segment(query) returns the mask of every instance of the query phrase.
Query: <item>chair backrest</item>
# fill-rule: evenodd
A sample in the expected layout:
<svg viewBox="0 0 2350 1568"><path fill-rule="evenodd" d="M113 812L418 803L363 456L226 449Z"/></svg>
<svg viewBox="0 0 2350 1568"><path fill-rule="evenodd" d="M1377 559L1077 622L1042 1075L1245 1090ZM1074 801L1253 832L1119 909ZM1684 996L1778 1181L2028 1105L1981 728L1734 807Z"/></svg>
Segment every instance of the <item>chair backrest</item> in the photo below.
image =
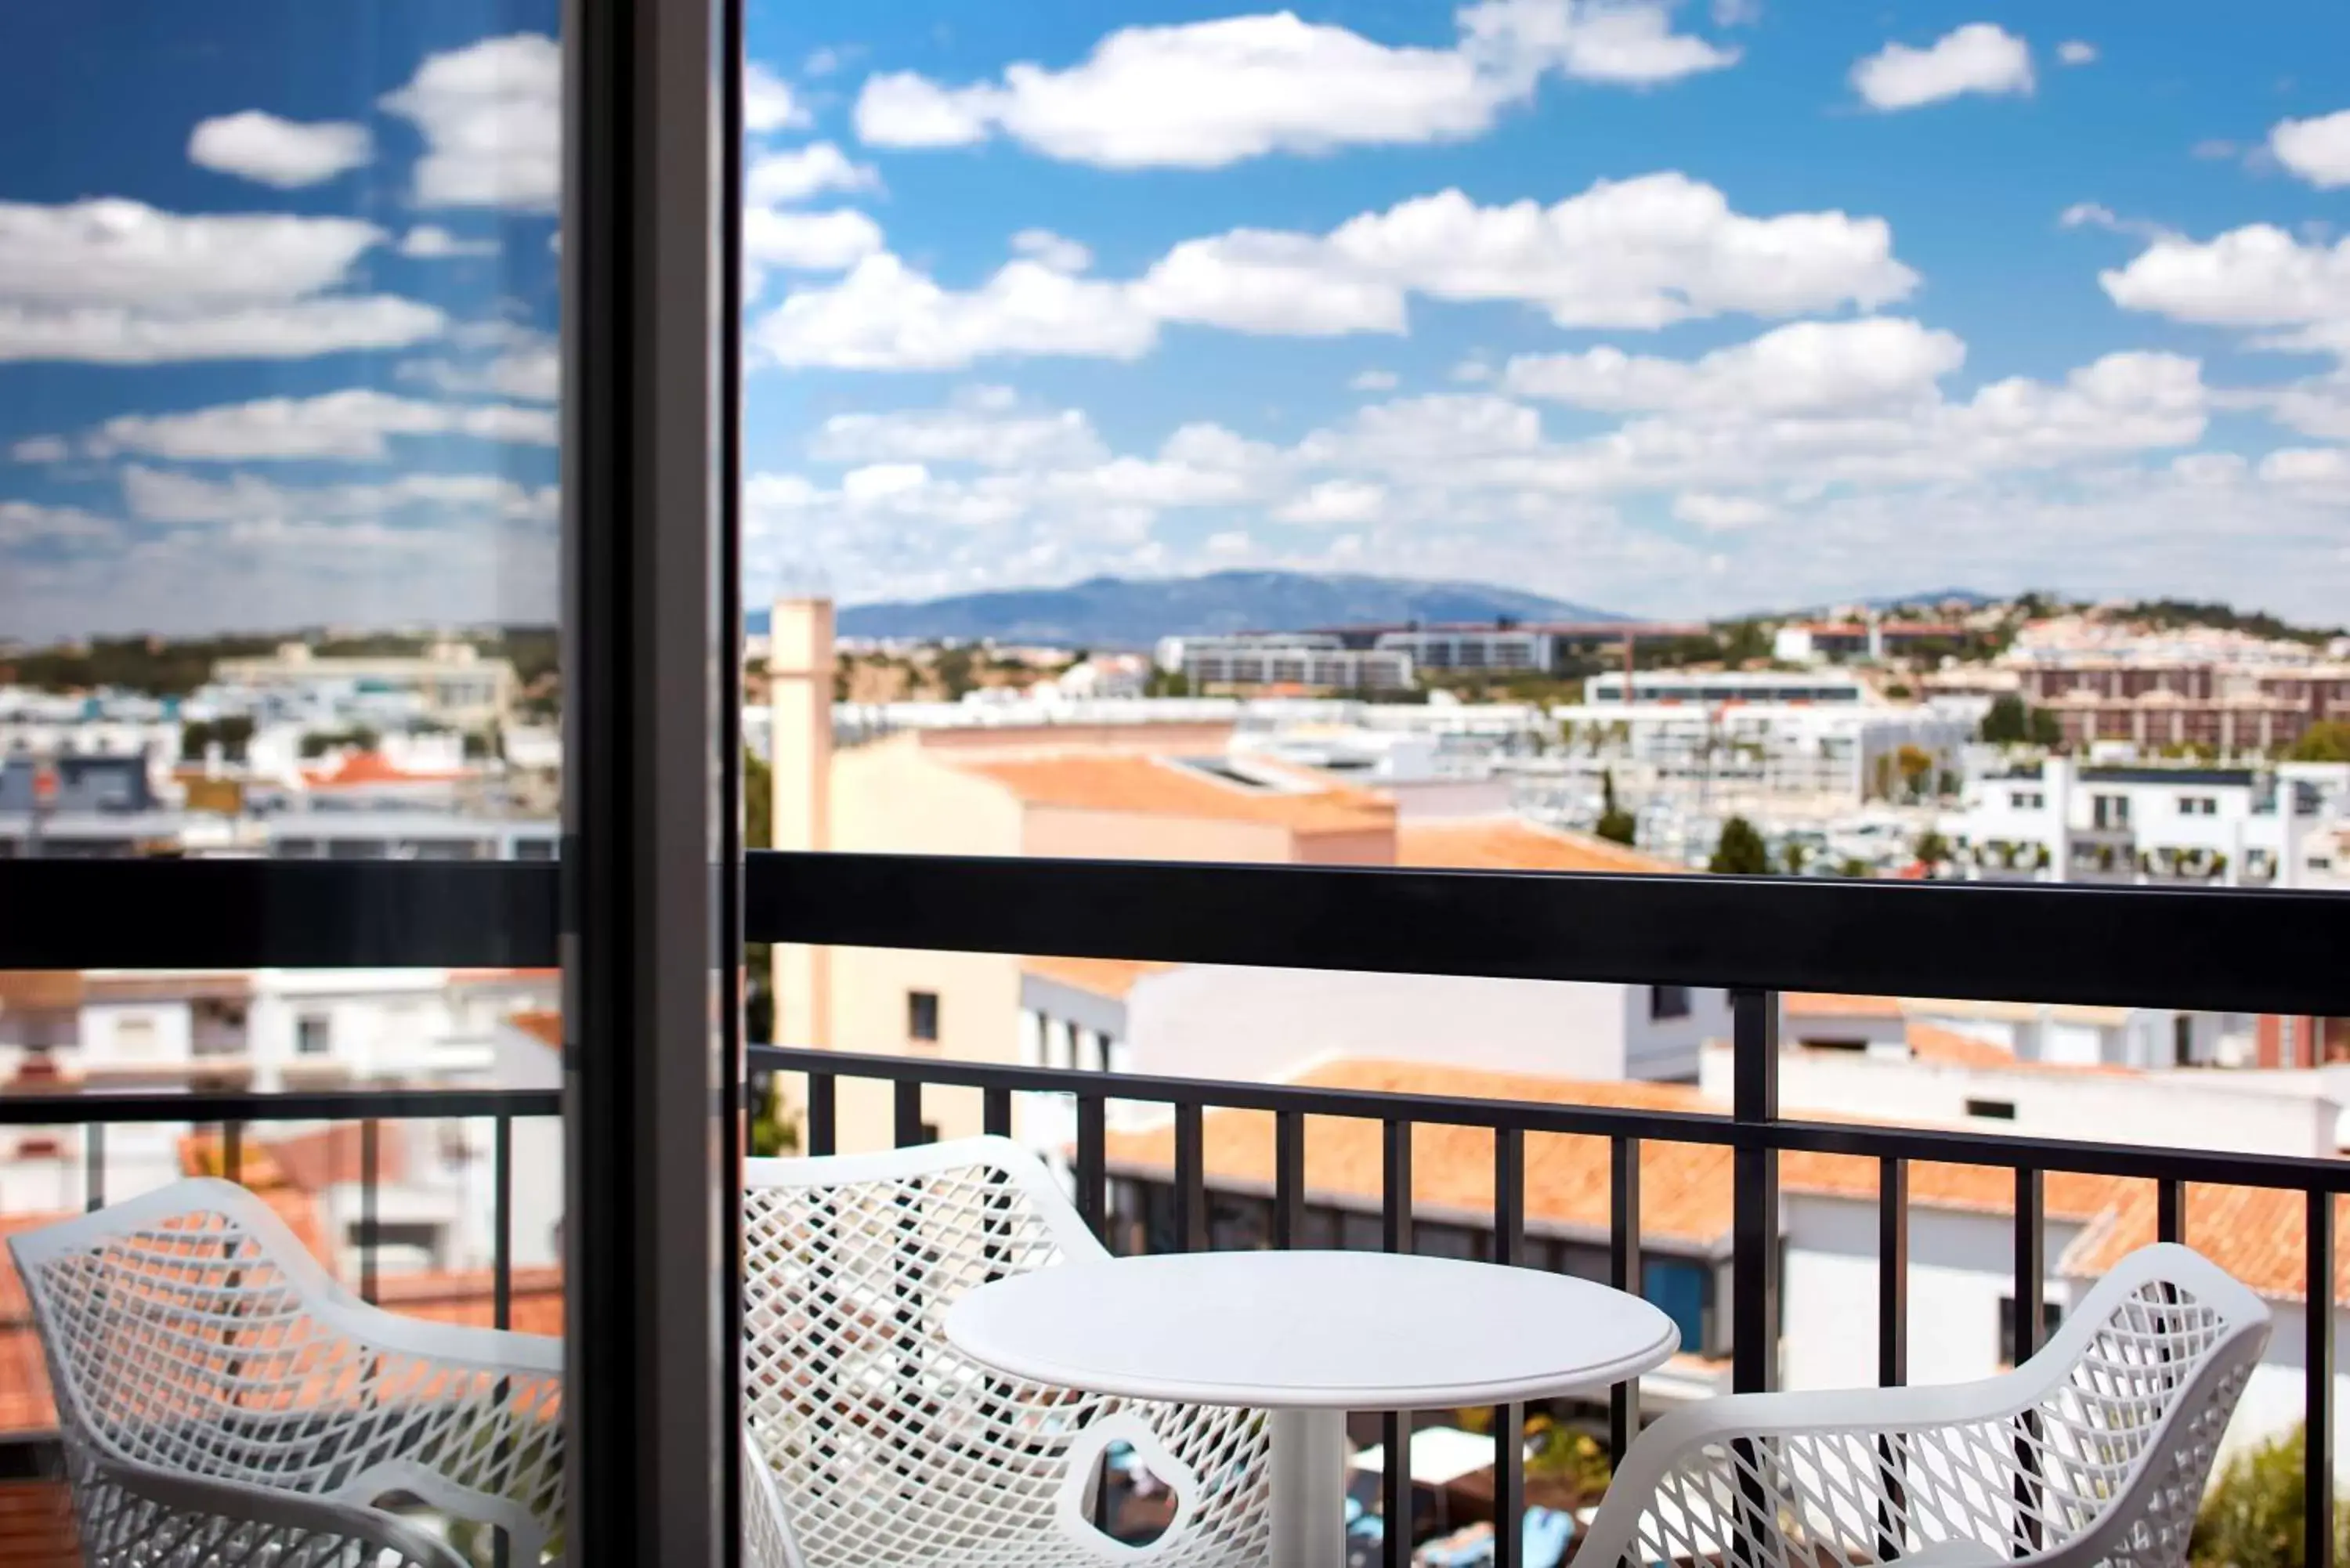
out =
<svg viewBox="0 0 2350 1568"><path fill-rule="evenodd" d="M500 1524L535 1552L558 1523L561 1510L560 1376L553 1364L532 1374L467 1353L481 1337L417 1320L390 1320L340 1286L268 1205L233 1182L195 1178L9 1241L45 1350L62 1431L80 1478L112 1466L365 1506L399 1492Z"/></svg>
<svg viewBox="0 0 2350 1568"><path fill-rule="evenodd" d="M796 1558L809 1568L857 1563L920 1563L951 1555L952 1542L1051 1530L1072 1439L1110 1407L1094 1396L1019 1385L987 1373L950 1346L940 1325L944 1311L968 1291L992 1280L1106 1252L1038 1159L1011 1140L993 1137L928 1145L876 1155L744 1162L744 1407L752 1441L775 1480Z"/></svg>
<svg viewBox="0 0 2350 1568"><path fill-rule="evenodd" d="M1672 1411L1644 1432L1619 1469L1578 1559L1610 1567L1730 1553L1760 1568L1810 1568L1818 1561L1877 1559L1888 1542L1908 1560L1942 1565L2018 1562L2067 1568L2106 1563L2167 1568L2183 1562L2197 1508L2228 1418L2269 1337L2270 1313L2251 1292L2188 1248L2158 1244L2129 1255L2087 1293L2030 1362L1996 1377L1964 1385L1732 1397Z"/></svg>

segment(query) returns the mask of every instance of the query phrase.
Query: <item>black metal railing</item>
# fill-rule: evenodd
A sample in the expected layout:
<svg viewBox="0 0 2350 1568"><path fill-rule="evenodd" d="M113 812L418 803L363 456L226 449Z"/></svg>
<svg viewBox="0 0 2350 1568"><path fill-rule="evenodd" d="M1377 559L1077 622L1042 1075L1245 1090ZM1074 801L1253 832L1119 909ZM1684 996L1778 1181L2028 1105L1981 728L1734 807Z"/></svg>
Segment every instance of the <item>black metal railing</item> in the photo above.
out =
<svg viewBox="0 0 2350 1568"><path fill-rule="evenodd" d="M1731 996L1733 1070L1729 1116L1192 1079L827 1051L754 1048L751 1069L802 1075L809 1154L836 1150L842 1079L892 1085L892 1136L900 1146L926 1137L925 1088L979 1092L985 1131L1010 1133L1015 1095L1056 1095L1073 1102L1075 1197L1089 1226L1108 1241L1107 1107L1113 1100L1164 1106L1170 1117L1175 1246L1207 1246L1203 1116L1210 1108L1270 1112L1274 1119L1273 1245L1297 1245L1305 1202L1305 1118L1368 1120L1382 1129L1381 1244L1392 1251L1412 1248L1411 1134L1419 1126L1479 1128L1493 1134L1492 1258L1518 1262L1526 1239L1525 1137L1555 1133L1607 1138L1611 1177L1607 1266L1612 1283L1637 1293L1642 1284L1638 1176L1645 1142L1726 1147L1732 1154L1730 1317L1732 1388L1771 1387L1781 1338L1779 1157L1806 1151L1873 1160L1877 1170L1877 1375L1884 1386L1908 1381L1909 1168L1920 1160L2012 1171L2015 1359L2039 1348L2045 1266L2045 1178L2054 1171L2141 1179L2156 1184L2159 1239L2184 1241L2189 1184L2262 1188L2306 1194L2306 1562L2333 1562L2333 1330L2334 1200L2350 1190L2350 1161L1786 1118L1779 1109L1781 992L1796 990L2324 1015L2350 1013L2350 986L2334 955L2350 950L2350 900L2321 896L1701 877L1645 877L897 857L753 855L745 931L754 940L828 945L1191 961L1288 968L1721 987ZM1494 1411L1496 1568L1518 1563L1524 1491L1522 1406ZM1406 1416L1384 1414L1387 1519L1410 1519ZM1611 1454L1619 1459L1639 1427L1637 1386L1625 1385L1609 1400ZM1387 1533L1386 1562L1409 1563L1410 1531Z"/></svg>
<svg viewBox="0 0 2350 1568"><path fill-rule="evenodd" d="M1711 1144L1732 1152L1731 1324L1734 1387L1768 1387L1778 1338L1779 1157L1805 1150L1874 1159L1878 1169L1878 1376L1890 1386L1907 1378L1908 1170L1922 1159L2012 1171L2017 1355L2038 1343L2047 1173L2082 1172L2154 1182L2161 1237L2184 1240L2189 1183L2299 1190L2306 1199L2305 1300L2332 1300L2334 1199L2350 1189L2350 1162L1794 1119L1779 1113L1779 992L1802 990L2334 1016L2350 1014L2350 900L2325 895L1716 877L1658 877L753 853L743 878L746 937L764 941L1721 988L1733 996L1734 1094L1729 1116L1038 1069L829 1052L754 1051L753 1069L806 1074L808 1151L835 1147L842 1078L891 1083L893 1137L923 1137L926 1086L978 1092L986 1129L1010 1132L1015 1094L1064 1095L1075 1101L1074 1166L1080 1210L1099 1232L1108 1221L1107 1106L1113 1100L1159 1102L1173 1114L1176 1235L1185 1248L1208 1241L1202 1121L1211 1107L1270 1111L1274 1122L1274 1244L1297 1245L1304 1228L1306 1116L1363 1117L1383 1128L1382 1242L1411 1245L1410 1133L1418 1126L1476 1127L1494 1133L1494 1256L1514 1262L1525 1236L1524 1137L1540 1133L1607 1137L1612 1175L1609 1276L1630 1290L1640 1284L1638 1175L1643 1142ZM0 964L21 968L554 963L559 871L554 866L31 864L7 867L11 898L0 899ZM405 1112L400 1096L161 1096L0 1101L0 1123L463 1115L439 1099ZM2303 1354L2307 1407L2306 1563L2333 1563L2332 1314L2310 1310ZM1524 1481L1518 1443L1499 1445L1497 1563L1514 1563ZM1638 1428L1636 1394L1623 1389L1609 1411L1617 1452ZM551 1094L507 1107L512 1115L553 1113ZM1407 1561L1408 1531L1388 1540L1389 1562ZM130 909L172 910L167 919L125 921ZM1523 1412L1508 1409L1498 1430L1513 1438Z"/></svg>

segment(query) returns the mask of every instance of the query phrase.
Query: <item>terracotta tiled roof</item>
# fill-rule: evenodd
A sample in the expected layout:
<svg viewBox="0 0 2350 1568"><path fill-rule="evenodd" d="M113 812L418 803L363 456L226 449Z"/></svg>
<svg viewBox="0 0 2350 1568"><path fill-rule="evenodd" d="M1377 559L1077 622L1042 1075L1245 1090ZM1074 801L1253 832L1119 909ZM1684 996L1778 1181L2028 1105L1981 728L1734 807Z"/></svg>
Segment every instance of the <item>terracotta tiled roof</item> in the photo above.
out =
<svg viewBox="0 0 2350 1568"><path fill-rule="evenodd" d="M560 1050L564 1043L560 1012L549 1010L533 1010L515 1013L505 1020L510 1026L554 1049Z"/></svg>
<svg viewBox="0 0 2350 1568"><path fill-rule="evenodd" d="M1397 815L1392 803L1363 791L1327 784L1299 790L1250 788L1220 781L1169 758L1094 752L1066 752L1014 757L984 756L952 760L955 766L996 781L1031 805L1086 810L1264 823L1305 832L1357 831L1391 827Z"/></svg>
<svg viewBox="0 0 2350 1568"><path fill-rule="evenodd" d="M1139 980L1181 967L1174 963L1152 961L1049 957L1031 957L1024 961L1024 972L1094 995L1121 1000L1128 995Z"/></svg>
<svg viewBox="0 0 2350 1568"><path fill-rule="evenodd" d="M62 1482L48 1480L0 1481L0 1563L14 1568L79 1568L82 1563L67 1487Z"/></svg>
<svg viewBox="0 0 2350 1568"><path fill-rule="evenodd" d="M1491 816L1451 821L1408 822L1398 829L1397 865L1416 867L1543 871L1665 874L1684 872L1687 867L1593 836L1543 827L1512 816Z"/></svg>
<svg viewBox="0 0 2350 1568"><path fill-rule="evenodd" d="M451 984L494 983L521 980L559 981L560 969L545 967L530 968L504 967L459 969L449 971L448 980Z"/></svg>
<svg viewBox="0 0 2350 1568"><path fill-rule="evenodd" d="M1912 1022L1906 1026L1906 1041L1913 1058L1935 1064L1980 1067L2013 1068L2018 1063L2012 1050L1936 1025Z"/></svg>
<svg viewBox="0 0 2350 1568"><path fill-rule="evenodd" d="M444 783L470 776L463 771L421 772L400 769L378 752L365 751L348 753L334 766L305 770L305 777L311 789L328 789L383 784Z"/></svg>
<svg viewBox="0 0 2350 1568"><path fill-rule="evenodd" d="M0 971L0 1011L17 1008L63 1008L78 1006L84 997L84 982L80 970L19 970Z"/></svg>
<svg viewBox="0 0 2350 1568"><path fill-rule="evenodd" d="M1783 993L1783 1011L1786 1017L1899 1018L1904 1015L1901 999L1888 996L1801 992Z"/></svg>
<svg viewBox="0 0 2350 1568"><path fill-rule="evenodd" d="M2263 1296L2284 1301L2306 1300L2305 1248L2306 1195L2293 1190L2189 1185L2185 1216L2187 1241ZM2061 1264L2066 1272L2086 1278L2102 1274L2119 1259L2158 1238L2158 1201L2151 1182L2116 1182L2115 1200L2106 1214L2069 1249ZM2336 1303L2350 1302L2350 1251L2336 1250L2332 1297ZM2338 1234L2350 1220L2350 1199L2336 1199L2334 1224Z"/></svg>

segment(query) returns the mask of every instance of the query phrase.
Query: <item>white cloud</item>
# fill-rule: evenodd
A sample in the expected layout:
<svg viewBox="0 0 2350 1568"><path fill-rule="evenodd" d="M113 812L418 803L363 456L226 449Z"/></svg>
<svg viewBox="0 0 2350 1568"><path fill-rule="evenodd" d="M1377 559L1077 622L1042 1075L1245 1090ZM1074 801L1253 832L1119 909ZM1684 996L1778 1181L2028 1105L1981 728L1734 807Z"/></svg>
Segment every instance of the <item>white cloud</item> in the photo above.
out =
<svg viewBox="0 0 2350 1568"><path fill-rule="evenodd" d="M2122 217L2106 205L2092 202L2080 202L2068 206L2059 216L2059 226L2069 229L2091 227L2149 241L2164 238L2172 232L2152 221Z"/></svg>
<svg viewBox="0 0 2350 1568"><path fill-rule="evenodd" d="M451 335L466 348L492 348L499 350L486 360L472 363L434 360L411 362L400 368L401 378L422 382L446 393L467 395L489 394L531 401L553 401L560 395L561 358L558 345L552 336L508 322L473 323L455 329Z"/></svg>
<svg viewBox="0 0 2350 1568"><path fill-rule="evenodd" d="M2335 449L2282 449L2269 453L2259 465L2258 475L2264 483L2280 487L2330 492L2350 499L2350 450Z"/></svg>
<svg viewBox="0 0 2350 1568"><path fill-rule="evenodd" d="M835 73L858 51L856 47L819 47L806 56L802 66L803 74L811 78L822 78Z"/></svg>
<svg viewBox="0 0 2350 1568"><path fill-rule="evenodd" d="M71 444L66 438L53 433L26 438L16 442L10 449L9 454L12 461L26 463L52 463L65 461L71 455Z"/></svg>
<svg viewBox="0 0 2350 1568"><path fill-rule="evenodd" d="M774 362L861 369L957 369L991 353L1132 358L1148 350L1166 321L1289 337L1404 331L1411 294L1451 301L1514 300L1539 306L1562 327L1649 327L1731 312L1779 317L1852 304L1871 307L1906 295L1917 275L1892 257L1890 228L1881 220L1825 211L1757 218L1736 213L1715 188L1671 172L1606 182L1545 209L1531 201L1490 209L1452 190L1356 217L1324 235L1248 229L1180 244L1132 282L1083 279L1026 259L1009 264L974 292L950 291L888 253L865 257L841 284L794 292L754 333Z"/></svg>
<svg viewBox="0 0 2350 1568"><path fill-rule="evenodd" d="M448 319L439 308L396 296L325 296L280 304L225 307L195 314L103 306L50 308L0 304L0 362L53 360L129 365L223 359L289 359L342 351L407 348L443 332Z"/></svg>
<svg viewBox="0 0 2350 1568"><path fill-rule="evenodd" d="M752 134L765 134L783 130L804 127L811 121L807 109L797 101L792 88L764 65L752 61L743 67L742 113L744 130Z"/></svg>
<svg viewBox="0 0 2350 1568"><path fill-rule="evenodd" d="M1753 415L1806 414L1876 410L1933 395L1935 383L1964 363L1965 346L1955 335L1901 318L1873 317L1849 321L1794 323L1693 361L1632 356L1607 346L1578 353L1513 358L1504 371L1503 384L1515 394L1541 397L1583 408L1616 411L1655 410L1731 411Z"/></svg>
<svg viewBox="0 0 2350 1568"><path fill-rule="evenodd" d="M548 410L494 405L468 407L408 399L362 387L304 399L273 398L164 415L122 415L108 421L82 442L86 452L101 458L127 452L180 461L376 460L389 455L388 436L460 433L494 441L551 445L557 440L554 416Z"/></svg>
<svg viewBox="0 0 2350 1568"><path fill-rule="evenodd" d="M883 234L878 224L863 213L848 208L813 213L769 208L750 208L744 213L742 240L743 259L754 269L745 295L757 294L756 268L773 266L799 271L840 272L882 249Z"/></svg>
<svg viewBox="0 0 2350 1568"><path fill-rule="evenodd" d="M1384 485L1357 480L1334 479L1316 483L1296 498L1274 510L1274 516L1280 521L1312 526L1343 525L1363 524L1376 520L1384 509L1388 493Z"/></svg>
<svg viewBox="0 0 2350 1568"><path fill-rule="evenodd" d="M555 40L545 36L522 32L428 56L409 83L381 99L383 109L413 123L426 143L414 174L414 197L421 206L500 207L551 213L558 202L561 170L561 52Z"/></svg>
<svg viewBox="0 0 2350 1568"><path fill-rule="evenodd" d="M1711 14L1716 25L1724 27L1755 25L1761 21L1763 12L1762 0L1712 0Z"/></svg>
<svg viewBox="0 0 2350 1568"><path fill-rule="evenodd" d="M1057 71L1028 61L1010 66L998 81L948 88L905 70L868 78L855 107L858 135L869 144L906 148L970 145L1000 132L1053 158L1115 168L1165 166L1209 168L1278 151L1319 153L1351 145L1392 145L1461 140L1483 132L1504 108L1527 100L1544 74L1618 84L1650 85L1732 65L1739 52L1671 31L1668 5L1649 0L1486 0L1458 12L1459 36L1451 47L1388 47L1335 25L1309 23L1288 12L1120 29L1103 37L1082 63Z"/></svg>
<svg viewBox="0 0 2350 1568"><path fill-rule="evenodd" d="M1692 524L1707 533L1725 533L1755 527L1775 520L1781 513L1771 504L1751 495L1726 494L1706 492L1683 492L1675 498L1671 512L1678 520Z"/></svg>
<svg viewBox="0 0 2350 1568"><path fill-rule="evenodd" d="M945 409L837 414L825 419L809 441L810 455L822 462L863 463L900 461L931 463L969 463L994 469L1081 466L1103 462L1109 455L1083 410L1067 410L1050 412L1018 410L991 395L1001 389L984 389Z"/></svg>
<svg viewBox="0 0 2350 1568"><path fill-rule="evenodd" d="M2060 63L2072 67L2095 63L2099 57L2100 52L2095 45L2083 40L2064 40L2056 46L2056 56Z"/></svg>
<svg viewBox="0 0 2350 1568"><path fill-rule="evenodd" d="M2300 327L2322 330L2350 324L2350 239L2333 244L2305 244L2272 224L2255 224L2223 233L2207 243L2175 235L2158 240L2123 267L2100 273L2100 283L2117 306L2196 324L2252 327Z"/></svg>
<svg viewBox="0 0 2350 1568"><path fill-rule="evenodd" d="M1034 259L1040 265L1058 272L1081 273L1091 267L1093 258L1090 250L1080 243L1045 229L1031 228L1020 231L1013 236L1012 246L1015 253Z"/></svg>
<svg viewBox="0 0 2350 1568"><path fill-rule="evenodd" d="M351 122L297 123L257 109L203 119L192 130L186 153L195 164L284 190L314 185L367 163L372 156L372 140L366 127Z"/></svg>
<svg viewBox="0 0 2350 1568"><path fill-rule="evenodd" d="M886 252L862 259L839 283L795 291L753 329L754 348L776 364L879 369L955 369L988 355L1055 355L1131 358L1147 352L1156 337L1156 323L1119 286L1075 278L1027 260L1010 262L973 292L950 292Z"/></svg>
<svg viewBox="0 0 2350 1568"><path fill-rule="evenodd" d="M95 540L109 537L119 532L116 524L78 508L48 506L19 500L0 500L0 544L15 545L46 541Z"/></svg>
<svg viewBox="0 0 2350 1568"><path fill-rule="evenodd" d="M831 141L820 141L763 154L754 160L744 177L745 201L754 206L795 203L827 191L853 192L879 188L879 178L872 167L853 162Z"/></svg>
<svg viewBox="0 0 2350 1568"><path fill-rule="evenodd" d="M1917 108L1965 94L2029 94L2035 86L2028 44L1994 24L1979 22L1961 26L1922 50L1895 42L1856 63L1849 76L1853 86L1868 106L1886 112Z"/></svg>
<svg viewBox="0 0 2350 1568"><path fill-rule="evenodd" d="M432 224L419 224L410 228L402 237L398 248L400 254L412 259L444 259L495 255L501 248L497 241L487 239L463 239L446 228Z"/></svg>
<svg viewBox="0 0 2350 1568"><path fill-rule="evenodd" d="M2322 117L2282 121L2272 130L2268 141L2268 149L2284 169L2320 189L2336 189L2350 184L2350 109Z"/></svg>
<svg viewBox="0 0 2350 1568"><path fill-rule="evenodd" d="M1351 377L1347 384L1348 390L1358 392L1384 392L1392 390L1399 385L1399 378L1395 372L1376 369L1367 369Z"/></svg>
<svg viewBox="0 0 2350 1568"><path fill-rule="evenodd" d="M357 219L274 214L177 214L122 198L94 198L57 206L0 202L0 300L56 305L131 304L189 309L239 302L289 299L319 292L341 281L361 254L386 237L378 226Z"/></svg>
<svg viewBox="0 0 2350 1568"><path fill-rule="evenodd" d="M1225 530L1211 534L1205 541L1205 548L1210 556L1234 557L1248 555L1253 547L1253 542L1249 533L1244 530Z"/></svg>
<svg viewBox="0 0 2350 1568"><path fill-rule="evenodd" d="M414 472L379 483L352 483L311 487L285 486L247 472L215 480L131 463L120 471L125 506L133 516L153 523L182 524L323 521L384 517L420 508L441 515L546 522L554 516L555 493L551 486L531 487L502 474Z"/></svg>

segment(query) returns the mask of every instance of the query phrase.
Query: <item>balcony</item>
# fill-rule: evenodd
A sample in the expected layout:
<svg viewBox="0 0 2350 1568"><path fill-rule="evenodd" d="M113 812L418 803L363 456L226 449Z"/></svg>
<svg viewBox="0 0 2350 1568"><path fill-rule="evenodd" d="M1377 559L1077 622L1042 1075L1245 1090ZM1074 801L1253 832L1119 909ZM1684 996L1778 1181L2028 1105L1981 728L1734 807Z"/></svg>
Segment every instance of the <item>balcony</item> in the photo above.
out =
<svg viewBox="0 0 2350 1568"><path fill-rule="evenodd" d="M2138 1241L2181 1239L2206 1249L2279 1304L2279 1341L2258 1375L2265 1408L2308 1412L2311 1473L2329 1478L2340 1464L2334 1322L2292 1303L2338 1298L2334 1227L2350 1166L2339 1158L2065 1138L1782 1114L1782 992L1846 992L2318 1015L2347 1012L2335 962L2350 916L2324 896L1961 886L754 854L745 881L745 929L759 940L908 950L1265 966L1303 971L1610 982L1727 992L1726 1094L1708 1101L1703 1086L1595 1085L1340 1062L1274 1084L957 1058L953 1041L897 1054L754 1046L747 1071L797 1108L801 1148L816 1155L986 1131L1027 1139L1061 1168L1083 1220L1116 1254L1309 1246L1427 1252L1589 1276L1649 1296L1682 1325L1686 1354L1596 1404L1456 1413L1437 1427L1396 1413L1363 1412L1354 1436L1388 1454L1415 1452L1413 1431L1464 1427L1492 1459L1444 1488L1449 1523L1551 1506L1587 1510L1596 1494L1563 1480L1526 1432L1588 1430L1618 1459L1647 1417L1728 1391L1939 1376L1952 1225L1994 1241L1969 1285L2000 1303L2001 1357L2023 1359L2085 1282ZM119 1197L107 1147L142 1125L210 1127L204 1168L274 1190L264 1152L282 1123L354 1126L346 1249L317 1240L362 1297L429 1316L555 1328L564 1320L557 1276L516 1260L515 1133L560 1112L552 1091L28 1094L0 1098L0 1123L52 1139L80 1164L88 1207ZM0 961L64 969L104 940L114 961L320 963L539 964L553 959L554 870L542 866L244 866L12 867L90 919L0 920ZM384 1223L385 1128L485 1117L489 1266L404 1272ZM1 1329L18 1386L0 1408L13 1472L55 1462L21 1305ZM130 938L99 920L165 877L204 895L224 918ZM1433 1519L1401 1466L1380 1472L1386 1517ZM1402 1563L1413 1542L1399 1531L1386 1561Z"/></svg>

